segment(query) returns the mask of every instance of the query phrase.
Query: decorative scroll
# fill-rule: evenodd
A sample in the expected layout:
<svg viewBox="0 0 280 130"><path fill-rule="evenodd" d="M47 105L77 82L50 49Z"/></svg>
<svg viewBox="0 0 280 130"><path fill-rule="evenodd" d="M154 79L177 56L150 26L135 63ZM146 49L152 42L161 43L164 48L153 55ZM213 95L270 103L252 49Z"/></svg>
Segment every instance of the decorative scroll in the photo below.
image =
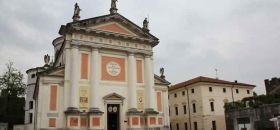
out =
<svg viewBox="0 0 280 130"><path fill-rule="evenodd" d="M88 108L88 88L86 87L80 87L80 92L79 90L80 98L80 103L79 104L80 108Z"/></svg>
<svg viewBox="0 0 280 130"><path fill-rule="evenodd" d="M137 107L139 110L143 110L144 108L144 91L142 90L137 90Z"/></svg>

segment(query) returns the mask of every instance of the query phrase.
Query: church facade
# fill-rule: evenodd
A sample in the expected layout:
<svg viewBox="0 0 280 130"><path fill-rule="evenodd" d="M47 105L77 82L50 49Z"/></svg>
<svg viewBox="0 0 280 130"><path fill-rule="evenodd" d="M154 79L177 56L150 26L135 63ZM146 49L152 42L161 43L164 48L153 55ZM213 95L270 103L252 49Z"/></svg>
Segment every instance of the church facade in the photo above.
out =
<svg viewBox="0 0 280 130"><path fill-rule="evenodd" d="M159 39L149 33L148 22L146 18L143 23L143 27L140 27L124 17L117 12L116 4L116 0L112 0L110 14L82 20L80 20L80 8L76 3L75 7L73 21L61 26L59 31L60 37L53 40L53 44L55 52L54 57L54 61L49 64L50 56L46 55L44 59L46 64L42 67L34 68L27 70L28 78L28 90L27 94L25 123L28 130L50 130L56 129L79 130L118 130L135 129L139 130L144 129L169 129L168 90L169 82L165 80L162 69L160 77L153 73L153 47L159 44Z"/></svg>

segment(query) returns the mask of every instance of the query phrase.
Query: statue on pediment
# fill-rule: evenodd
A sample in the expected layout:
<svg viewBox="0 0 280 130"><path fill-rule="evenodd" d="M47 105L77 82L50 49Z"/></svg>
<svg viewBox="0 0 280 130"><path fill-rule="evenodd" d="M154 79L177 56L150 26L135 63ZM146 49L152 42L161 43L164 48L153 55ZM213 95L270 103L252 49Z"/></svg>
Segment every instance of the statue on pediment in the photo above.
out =
<svg viewBox="0 0 280 130"><path fill-rule="evenodd" d="M78 4L76 2L74 10L73 21L78 21L80 18L80 12L81 10Z"/></svg>
<svg viewBox="0 0 280 130"><path fill-rule="evenodd" d="M47 53L47 55L44 55L44 59L45 65L48 65L50 61L50 57Z"/></svg>
<svg viewBox="0 0 280 130"><path fill-rule="evenodd" d="M149 22L147 18L145 18L145 20L143 22L143 30L147 32L149 32Z"/></svg>
<svg viewBox="0 0 280 130"><path fill-rule="evenodd" d="M80 16L79 15L81 10L78 4L77 3L75 4L74 15Z"/></svg>
<svg viewBox="0 0 280 130"><path fill-rule="evenodd" d="M162 66L160 69L160 76L163 80L164 78L165 80L164 69Z"/></svg>
<svg viewBox="0 0 280 130"><path fill-rule="evenodd" d="M145 20L143 22L143 28L149 29L148 28L149 20L148 22L147 18L145 18Z"/></svg>
<svg viewBox="0 0 280 130"><path fill-rule="evenodd" d="M116 4L117 0L111 0L111 4L110 13L112 14L116 14L118 9L117 10Z"/></svg>
<svg viewBox="0 0 280 130"><path fill-rule="evenodd" d="M116 4L117 0L111 0L111 8L116 8Z"/></svg>

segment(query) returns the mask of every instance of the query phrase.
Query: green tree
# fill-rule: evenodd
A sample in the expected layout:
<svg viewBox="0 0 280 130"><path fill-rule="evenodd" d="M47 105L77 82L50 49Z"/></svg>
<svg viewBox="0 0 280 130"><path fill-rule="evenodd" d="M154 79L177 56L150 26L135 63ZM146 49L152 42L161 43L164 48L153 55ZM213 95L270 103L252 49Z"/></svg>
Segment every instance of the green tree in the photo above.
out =
<svg viewBox="0 0 280 130"><path fill-rule="evenodd" d="M0 84L1 96L7 97L11 97L24 96L25 94L26 85L23 81L23 74L15 68L14 69L13 64L12 62L8 62L10 63L6 64L7 69L5 73L4 71L4 74L0 76Z"/></svg>
<svg viewBox="0 0 280 130"><path fill-rule="evenodd" d="M4 75L0 75L0 93L1 91L0 100L0 122L4 122L8 123L8 130L12 130L13 125L16 124L23 124L24 122L24 112L25 98L23 97L25 94L26 85L23 81L23 74L19 71L13 67L13 63L9 61L9 63L5 65L7 66L7 70L2 74Z"/></svg>

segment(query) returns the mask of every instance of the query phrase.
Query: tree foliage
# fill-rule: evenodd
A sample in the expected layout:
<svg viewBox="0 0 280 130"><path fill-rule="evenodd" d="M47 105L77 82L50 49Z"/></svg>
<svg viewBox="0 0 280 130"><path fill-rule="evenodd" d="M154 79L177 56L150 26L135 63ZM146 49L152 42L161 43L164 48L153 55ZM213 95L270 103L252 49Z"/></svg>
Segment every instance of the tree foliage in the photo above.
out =
<svg viewBox="0 0 280 130"><path fill-rule="evenodd" d="M271 95L261 95L257 96L255 95L251 97L247 97L242 99L242 101L226 103L224 106L224 108L227 110L236 109L247 108L245 107L253 108L257 108L262 105L267 104L280 103L280 95L278 94L275 94Z"/></svg>
<svg viewBox="0 0 280 130"><path fill-rule="evenodd" d="M13 64L12 62L8 62L10 63L6 64L7 69L4 73L4 74L0 76L0 84L1 96L10 97L14 97L21 96L25 95L26 84L24 83L23 82L23 74L15 68L14 69Z"/></svg>

